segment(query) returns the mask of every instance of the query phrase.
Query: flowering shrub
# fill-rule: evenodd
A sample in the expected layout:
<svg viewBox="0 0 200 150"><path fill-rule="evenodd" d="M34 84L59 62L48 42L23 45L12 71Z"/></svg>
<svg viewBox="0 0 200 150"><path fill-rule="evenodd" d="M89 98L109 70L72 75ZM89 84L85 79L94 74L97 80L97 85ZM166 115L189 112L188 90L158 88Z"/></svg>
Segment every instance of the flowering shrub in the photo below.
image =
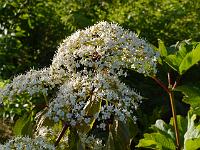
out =
<svg viewBox="0 0 200 150"><path fill-rule="evenodd" d="M105 146L107 142L105 140L98 136L98 131L103 132L110 131L110 124L115 124L117 129L119 122L126 124L127 121L131 120L136 123L136 116L133 114L141 102L142 96L134 90L121 81L120 77L127 77L127 71L131 69L147 76L152 76L156 74L156 62L159 54L153 50L147 42L137 37L137 35L130 31L124 29L117 24L104 22L100 22L84 30L80 30L73 34L63 41L54 57L51 66L40 71L32 70L23 75L20 75L14 78L12 82L5 87L1 92L2 96L2 102L6 99L14 100L16 96L25 94L31 97L38 97L45 102L44 107L46 111L43 114L44 118L48 118L53 121L53 124L57 124L61 121L64 125L63 132L68 129L75 129L74 135L78 136L84 147L91 147L95 145ZM68 136L60 134L56 142L55 147L60 141L59 137ZM40 118L38 123L42 124ZM89 143L85 141L90 141Z"/></svg>

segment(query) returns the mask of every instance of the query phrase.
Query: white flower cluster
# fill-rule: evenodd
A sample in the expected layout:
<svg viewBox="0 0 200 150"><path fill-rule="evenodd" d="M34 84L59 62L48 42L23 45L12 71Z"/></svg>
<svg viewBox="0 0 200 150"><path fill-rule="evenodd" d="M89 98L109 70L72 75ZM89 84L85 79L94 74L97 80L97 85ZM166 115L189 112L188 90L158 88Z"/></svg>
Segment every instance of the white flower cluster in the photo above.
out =
<svg viewBox="0 0 200 150"><path fill-rule="evenodd" d="M110 24L106 22L101 22L93 26L84 30L78 31L66 39L61 45L53 60L51 67L50 67L52 76L62 79L65 79L57 94L57 96L50 105L48 116L52 118L56 123L61 119L68 122L73 126L82 123L80 122L90 123L92 116L102 122L98 127L105 129L105 121L111 118L112 115L121 121L126 121L126 118L131 116L134 110L138 106L138 102L141 100L141 96L136 93L119 80L119 77L123 76L127 76L126 70L131 68L138 72L142 73L146 75L151 75L156 73L156 62L158 55L144 40L138 38L134 33L124 29L116 24ZM87 114L86 110L88 105L93 107L98 104L100 102L100 110L93 113L96 114Z"/></svg>
<svg viewBox="0 0 200 150"><path fill-rule="evenodd" d="M12 149L19 150L55 150L55 149L54 145L47 143L43 138L39 137L38 137L34 139L32 139L28 137L15 137L14 139L10 140L5 144L1 146L1 150L14 150Z"/></svg>
<svg viewBox="0 0 200 150"><path fill-rule="evenodd" d="M78 31L66 39L61 45L58 50L58 51L53 60L51 68L51 72L59 78L64 76L65 77L69 77L71 73L81 72L84 74L90 74L93 72L90 70L94 70L98 72L106 72L111 75L117 76L126 75L125 69L129 69L131 68L140 73L147 75L151 75L156 74L156 61L159 54L154 51L147 42L143 40L138 38L137 35L130 31L124 29L116 24L109 23L105 22L101 22L93 26L84 30Z"/></svg>
<svg viewBox="0 0 200 150"><path fill-rule="evenodd" d="M25 74L24 75L20 75L14 78L13 81L9 84L1 91L2 97L7 97L12 100L13 96L16 95L27 93L31 96L35 95L33 94L38 94L40 93L46 95L47 95L48 86L49 87L53 87L54 85L51 79L51 77L49 73L49 67L47 70L45 67L45 69L37 71L35 70L31 70Z"/></svg>
<svg viewBox="0 0 200 150"><path fill-rule="evenodd" d="M25 92L31 95L41 93L47 96L48 90L56 86L58 90L55 97L53 97L49 105L47 115L56 122L60 120L68 123L72 126L80 126L84 124L88 124L96 120L98 121L97 127L101 128L105 130L108 121L112 118L125 122L128 117L133 117L134 121L136 117L133 116L134 111L138 106L141 101L142 97L131 89L120 80L120 77L127 77L127 70L131 69L148 76L156 74L156 61L159 54L153 50L147 42L137 37L137 35L130 31L123 28L116 24L104 22L100 22L84 30L78 31L67 38L60 46L56 54L50 67L39 71L32 70L26 74L16 77L6 88L2 93L3 97L8 97L12 98L14 94L22 94Z"/></svg>
<svg viewBox="0 0 200 150"><path fill-rule="evenodd" d="M93 136L94 135L88 136L87 134L79 133L79 136L81 143L84 143L84 147L89 147L93 149L94 150L102 150L104 148L103 141L100 139Z"/></svg>
<svg viewBox="0 0 200 150"><path fill-rule="evenodd" d="M87 124L90 122L93 117L98 120L102 122L98 127L105 129L105 121L111 118L111 116L115 116L119 120L125 122L127 117L131 117L133 110L137 108L138 104L142 98L141 96L136 93L119 80L116 76L111 76L107 74L97 74L93 77L77 75L78 74L72 74L70 79L65 82L60 88L57 94L57 96L49 106L48 116L52 118L57 123L60 119L64 121L69 122L72 126L79 125L84 122ZM88 113L88 107L94 111L93 114Z"/></svg>

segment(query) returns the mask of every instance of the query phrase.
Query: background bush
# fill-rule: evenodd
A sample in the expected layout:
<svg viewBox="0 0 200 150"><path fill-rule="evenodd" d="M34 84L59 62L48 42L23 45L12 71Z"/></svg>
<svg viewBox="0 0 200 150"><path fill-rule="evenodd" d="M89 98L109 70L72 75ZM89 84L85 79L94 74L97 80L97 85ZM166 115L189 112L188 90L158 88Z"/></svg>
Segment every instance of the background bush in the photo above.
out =
<svg viewBox="0 0 200 150"><path fill-rule="evenodd" d="M95 0L97 1L89 0L64 0L59 3L59 13L63 22L73 31L86 26L91 25L97 21L101 20L114 21L127 28L140 34L141 37L145 37L150 43L157 45L157 39L159 38L165 41L165 43L169 46L179 41L186 39L199 40L200 36L199 30L200 26L199 20L200 18L199 7L200 9L200 2L193 0L171 0L167 1L161 0L115 0L111 1L103 0Z"/></svg>
<svg viewBox="0 0 200 150"><path fill-rule="evenodd" d="M0 0L0 78L8 79L31 68L41 68L49 65L54 55L59 43L66 37L77 30L82 29L99 21L103 20L116 22L125 28L129 29L139 34L140 37L144 37L152 44L157 46L158 39L162 39L167 47L179 41L190 39L196 41L200 41L200 12L200 2L196 0L170 0L166 1L162 0L90 0L48 0L44 1L40 0ZM126 81L132 88L136 88L146 99L142 105L141 109L141 113L138 114L140 129L137 136L134 140L132 144L137 144L144 131L159 118L169 121L171 114L171 110L169 106L168 96L164 92L152 79L130 71L131 80ZM199 72L200 70L199 65L195 65L181 78L180 82L188 83L193 82L200 81ZM177 110L177 114L186 115L188 106L181 102L183 95L179 93L175 94ZM166 70L170 70L163 67L159 67L158 78L167 84ZM172 69L171 75L178 75Z"/></svg>
<svg viewBox="0 0 200 150"><path fill-rule="evenodd" d="M0 5L0 76L4 78L9 78L16 74L23 72L31 67L40 68L46 66L52 58L54 53L57 48L58 44L62 39L78 29L81 29L102 20L110 21L114 21L127 28L138 33L141 37L145 37L152 44L157 45L157 39L159 38L165 41L165 44L168 46L185 39L200 40L200 34L199 30L200 26L200 9L200 2L195 0L171 0L167 1L159 0L115 0L111 1L103 0L60 0L49 0L45 1L37 0L1 0Z"/></svg>
<svg viewBox="0 0 200 150"><path fill-rule="evenodd" d="M55 9L55 2L49 0L45 1L37 0L2 0L0 3L0 74L3 78L7 78L11 77L16 74L21 73L27 70L34 66L36 68L45 66L50 63L50 58L52 58L57 48L59 42L67 35L63 24L60 19L56 14Z"/></svg>

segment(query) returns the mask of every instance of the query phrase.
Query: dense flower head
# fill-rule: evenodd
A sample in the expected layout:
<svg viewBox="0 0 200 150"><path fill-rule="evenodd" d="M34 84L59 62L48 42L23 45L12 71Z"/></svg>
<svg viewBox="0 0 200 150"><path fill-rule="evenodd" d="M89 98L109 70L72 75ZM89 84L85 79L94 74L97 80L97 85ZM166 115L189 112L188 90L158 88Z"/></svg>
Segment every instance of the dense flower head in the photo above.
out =
<svg viewBox="0 0 200 150"><path fill-rule="evenodd" d="M27 137L16 137L10 140L6 143L3 145L0 146L1 150L10 150L14 149L19 150L55 150L55 149L54 145L47 143L43 138L39 137L38 137L34 139Z"/></svg>
<svg viewBox="0 0 200 150"><path fill-rule="evenodd" d="M100 121L102 121L101 127L103 128L106 126L102 124L107 120L111 118L112 115L121 121L126 121L126 117L131 117L131 115L136 108L137 108L138 104L142 98L141 96L132 90L118 79L117 77L104 74L97 74L93 77L85 76L79 76L76 74L72 74L70 79L63 84L57 94L57 96L50 105L50 108L48 112L48 116L52 118L56 123L61 119L68 122L73 126L81 124L81 122L89 123L93 116ZM91 117L87 110L89 106L91 110L96 107L97 107L94 113Z"/></svg>
<svg viewBox="0 0 200 150"><path fill-rule="evenodd" d="M92 105L92 107L99 104L100 110L94 113L95 119L104 122L99 125L101 128L105 128L104 121L114 116L121 121L126 121L126 118L131 116L135 108L137 108L138 104L141 99L141 96L132 90L118 79L122 76L127 76L127 70L132 69L140 73L147 75L152 75L156 73L156 62L158 55L149 45L146 41L138 38L137 35L130 31L124 29L116 24L104 22L101 22L84 30L77 31L65 40L60 46L53 60L51 67L50 66L52 76L62 79L60 80L62 85L57 93L57 97L51 102L48 114L56 123L61 119L66 121L74 126L81 123L83 121L89 123L91 119L86 112L87 105Z"/></svg>
<svg viewBox="0 0 200 150"><path fill-rule="evenodd" d="M140 95L124 83L122 82L121 77L127 77L127 70L131 69L147 76L150 76L156 74L156 62L159 55L158 53L154 51L146 41L137 37L137 35L130 31L124 29L117 24L104 22L100 22L84 30L80 30L76 32L63 41L54 57L51 66L42 70L32 70L23 75L18 76L0 92L0 96L12 99L16 95L27 93L31 96L36 96L41 94L48 97L49 91L54 94L47 102L49 102L46 115L56 123L60 121L67 123L72 127L81 127L88 124L96 124L92 127L102 130L106 130L107 125L111 123L114 119L125 123L129 117L136 121L134 113L142 99ZM17 138L8 142L7 147L8 145L24 147L16 142L27 143L27 145L46 146L44 142L39 142L36 139L29 143L30 138ZM93 138L93 145L97 146L101 145L101 139ZM86 135L81 139L86 142L93 137L92 135L88 136ZM79 129L79 134L85 135ZM47 147L41 147L45 149Z"/></svg>
<svg viewBox="0 0 200 150"><path fill-rule="evenodd" d="M103 72L107 71L109 74L121 76L122 74L126 74L123 69L129 69L131 68L140 73L147 75L151 75L156 73L156 61L159 54L153 51L153 50L147 42L143 40L138 38L136 34L128 30L123 29L123 28L116 24L105 22L101 22L84 30L80 30L73 34L65 40L63 42L60 46L57 53L54 58L52 63L51 70L52 74L55 74L60 77L63 76L70 76L71 73L80 72L84 74L95 72Z"/></svg>

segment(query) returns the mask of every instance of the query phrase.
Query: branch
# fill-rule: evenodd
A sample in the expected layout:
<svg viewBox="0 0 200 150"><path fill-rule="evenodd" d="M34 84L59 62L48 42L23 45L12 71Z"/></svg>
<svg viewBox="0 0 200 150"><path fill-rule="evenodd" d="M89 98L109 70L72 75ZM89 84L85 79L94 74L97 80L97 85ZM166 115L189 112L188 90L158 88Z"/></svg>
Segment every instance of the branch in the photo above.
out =
<svg viewBox="0 0 200 150"><path fill-rule="evenodd" d="M175 104L174 99L174 95L172 90L176 85L176 81L173 86L172 88L171 80L171 77L169 72L168 75L168 81L169 93L168 93L170 98L170 102L172 111L173 119L173 124L175 132L176 140L176 144L177 148L175 149L180 150L180 136L178 126L176 112Z"/></svg>
<svg viewBox="0 0 200 150"><path fill-rule="evenodd" d="M178 126L176 112L174 100L174 96L172 92L169 93L169 94L171 106L173 118L173 124L175 132L176 140L176 142L177 150L180 150L180 136Z"/></svg>
<svg viewBox="0 0 200 150"><path fill-rule="evenodd" d="M64 123L64 124L63 128L61 132L56 140L55 145L54 143L55 148L59 143L62 137L64 136L65 132L69 126L67 123Z"/></svg>
<svg viewBox="0 0 200 150"><path fill-rule="evenodd" d="M168 93L170 92L168 88L163 84L165 83L163 83L158 79L154 76L152 77L156 82L157 83Z"/></svg>

